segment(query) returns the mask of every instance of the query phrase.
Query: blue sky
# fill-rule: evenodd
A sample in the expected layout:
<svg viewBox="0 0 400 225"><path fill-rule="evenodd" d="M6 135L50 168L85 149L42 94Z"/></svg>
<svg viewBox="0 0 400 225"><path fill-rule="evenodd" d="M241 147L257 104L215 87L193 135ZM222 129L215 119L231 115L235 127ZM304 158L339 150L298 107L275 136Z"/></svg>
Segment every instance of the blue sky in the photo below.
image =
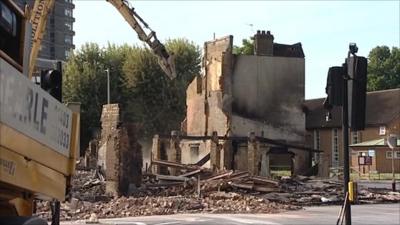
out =
<svg viewBox="0 0 400 225"><path fill-rule="evenodd" d="M369 51L374 47L381 45L400 47L400 1L235 1L130 1L135 8L137 13L156 31L160 40L184 37L202 46L205 41L212 40L214 34L218 37L234 35L234 45L240 45L242 39L252 36L256 30L270 30L275 37L274 41L278 43L289 44L301 42L304 50L306 63L306 99L325 97L325 91L326 75L329 67L342 64L346 56L349 42L356 42L359 48L359 55L367 56ZM73 40L78 50L84 42L95 42L104 47L108 42L118 44L141 44L136 34L112 5L105 1L95 0L75 0L74 16L76 20L74 27L76 34Z"/></svg>

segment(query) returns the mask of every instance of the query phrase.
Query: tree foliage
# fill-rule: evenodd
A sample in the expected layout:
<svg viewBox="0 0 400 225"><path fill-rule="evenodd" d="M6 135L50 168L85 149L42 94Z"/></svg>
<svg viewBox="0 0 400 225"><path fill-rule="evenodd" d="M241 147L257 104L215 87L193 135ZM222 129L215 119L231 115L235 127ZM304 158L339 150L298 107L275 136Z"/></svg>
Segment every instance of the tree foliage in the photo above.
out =
<svg viewBox="0 0 400 225"><path fill-rule="evenodd" d="M239 55L253 55L254 53L254 40L250 39L243 39L242 42L242 46L234 46L233 49L233 53Z"/></svg>
<svg viewBox="0 0 400 225"><path fill-rule="evenodd" d="M200 47L185 39L174 39L166 42L166 48L176 56L175 61L177 73L177 79L169 80L158 64L157 59L149 49L144 47L123 45L119 46L109 44L106 48L101 48L96 44L88 43L71 55L64 68L63 95L65 101L81 102L81 146L83 150L91 138L93 131L100 128L100 118L102 106L107 100L107 78L105 70L110 68L110 89L111 103L119 103L123 113L122 118L125 121L135 122L141 124L143 137L151 137L156 133L166 133L173 129L179 129L180 123L184 118L186 113L186 89L189 83L200 70Z"/></svg>
<svg viewBox="0 0 400 225"><path fill-rule="evenodd" d="M368 71L368 80L367 87L368 91L385 90L385 89L400 88L400 51L398 47L394 47L390 50L388 46L377 46L371 50L369 54Z"/></svg>

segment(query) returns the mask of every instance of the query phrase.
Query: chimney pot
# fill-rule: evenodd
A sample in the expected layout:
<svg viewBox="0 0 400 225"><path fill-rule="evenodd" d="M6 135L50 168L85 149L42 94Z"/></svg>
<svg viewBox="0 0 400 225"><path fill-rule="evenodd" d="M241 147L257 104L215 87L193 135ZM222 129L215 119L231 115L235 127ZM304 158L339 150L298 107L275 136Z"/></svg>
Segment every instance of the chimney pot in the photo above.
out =
<svg viewBox="0 0 400 225"><path fill-rule="evenodd" d="M256 55L269 56L273 56L273 42L274 38L270 31L268 31L262 30L260 33L260 30L257 30L257 34L254 35L254 54Z"/></svg>

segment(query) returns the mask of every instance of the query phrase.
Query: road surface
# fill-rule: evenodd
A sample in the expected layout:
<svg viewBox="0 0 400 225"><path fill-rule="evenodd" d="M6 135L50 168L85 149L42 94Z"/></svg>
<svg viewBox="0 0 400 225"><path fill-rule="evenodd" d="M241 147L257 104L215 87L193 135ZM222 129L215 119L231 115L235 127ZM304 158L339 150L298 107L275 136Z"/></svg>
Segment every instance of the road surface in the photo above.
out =
<svg viewBox="0 0 400 225"><path fill-rule="evenodd" d="M206 225L210 224L227 225L284 225L295 224L308 225L317 224L321 225L336 224L340 206L323 206L319 207L307 207L303 210L286 212L277 214L183 214L160 216L134 217L100 220L100 224L127 225L176 225L180 224L187 225ZM371 224L388 225L400 225L400 204L375 204L373 205L358 205L352 206L352 225L367 225ZM64 222L61 224L80 224L79 221L68 223Z"/></svg>

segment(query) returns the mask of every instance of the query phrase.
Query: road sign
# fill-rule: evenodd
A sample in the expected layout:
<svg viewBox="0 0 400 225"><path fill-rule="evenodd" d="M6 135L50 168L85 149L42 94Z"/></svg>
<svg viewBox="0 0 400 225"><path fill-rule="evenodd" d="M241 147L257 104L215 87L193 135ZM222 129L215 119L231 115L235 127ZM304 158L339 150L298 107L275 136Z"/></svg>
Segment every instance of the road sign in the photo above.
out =
<svg viewBox="0 0 400 225"><path fill-rule="evenodd" d="M372 165L372 156L358 156L358 164L361 165Z"/></svg>

